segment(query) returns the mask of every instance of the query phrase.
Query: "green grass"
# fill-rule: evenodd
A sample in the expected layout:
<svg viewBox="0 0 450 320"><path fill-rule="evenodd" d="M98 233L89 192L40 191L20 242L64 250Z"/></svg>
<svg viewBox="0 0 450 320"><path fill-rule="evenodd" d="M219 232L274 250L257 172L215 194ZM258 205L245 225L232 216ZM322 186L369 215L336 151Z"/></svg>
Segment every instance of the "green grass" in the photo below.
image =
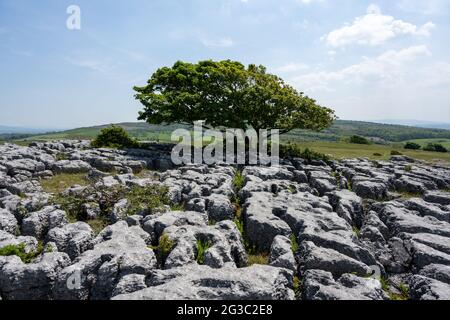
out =
<svg viewBox="0 0 450 320"><path fill-rule="evenodd" d="M232 182L234 187L236 191L237 192L238 192L244 187L245 183L245 177L243 176L241 171L236 171L236 173L234 177L233 178Z"/></svg>
<svg viewBox="0 0 450 320"><path fill-rule="evenodd" d="M299 297L301 292L301 282L299 277L298 276L294 276L293 281L293 289L296 297Z"/></svg>
<svg viewBox="0 0 450 320"><path fill-rule="evenodd" d="M295 235L296 234L291 234L290 238L291 242L291 249L294 254L299 250L299 246L297 238Z"/></svg>
<svg viewBox="0 0 450 320"><path fill-rule="evenodd" d="M26 244L22 243L18 245L8 245L2 248L0 248L0 256L10 256L15 255L19 257L25 264L28 264L32 262L32 260L39 256L39 255L43 253L44 249L43 244L39 242L36 250L28 252L28 254L25 250L25 245Z"/></svg>
<svg viewBox="0 0 450 320"><path fill-rule="evenodd" d="M401 282L398 289L400 293L394 293L390 291L389 290L388 294L391 300L400 301L405 301L410 299L409 289L408 286Z"/></svg>
<svg viewBox="0 0 450 320"><path fill-rule="evenodd" d="M162 187L154 185L151 185L143 187L133 187L126 195L128 203L127 215L134 215L144 211L147 214L152 214L154 210L160 208L164 205L169 205L170 201L167 195L168 191L167 187Z"/></svg>
<svg viewBox="0 0 450 320"><path fill-rule="evenodd" d="M41 185L44 191L48 193L59 193L74 185L79 185L84 186L89 185L85 174L59 174L47 179L41 180Z"/></svg>
<svg viewBox="0 0 450 320"><path fill-rule="evenodd" d="M361 233L359 228L355 226L352 226L352 230L356 237L358 238L360 237L360 233Z"/></svg>
<svg viewBox="0 0 450 320"><path fill-rule="evenodd" d="M92 229L95 235L97 235L105 228L109 225L109 224L108 220L104 217L102 217L95 219L91 220L87 220L86 222Z"/></svg>
<svg viewBox="0 0 450 320"><path fill-rule="evenodd" d="M251 266L257 264L261 265L265 265L269 264L269 255L265 253L258 253L254 254L248 254L248 266Z"/></svg>
<svg viewBox="0 0 450 320"><path fill-rule="evenodd" d="M197 263L201 265L204 264L205 259L205 255L206 251L213 245L210 242L202 239L197 239L197 254L196 259Z"/></svg>
<svg viewBox="0 0 450 320"><path fill-rule="evenodd" d="M374 144L368 145L360 145L343 142L324 142L317 141L313 142L304 142L298 143L301 148L309 148L317 152L329 155L334 159L353 158L358 158L365 157L374 160L387 160L391 157L391 153L393 150L400 149L395 145L378 145ZM416 159L433 162L441 160L450 162L450 153L444 153L430 152L418 150L408 150L402 149L402 154Z"/></svg>
<svg viewBox="0 0 450 320"><path fill-rule="evenodd" d="M418 198L422 198L423 196L423 195L419 193L403 192L397 192L401 195L401 199L407 199Z"/></svg>

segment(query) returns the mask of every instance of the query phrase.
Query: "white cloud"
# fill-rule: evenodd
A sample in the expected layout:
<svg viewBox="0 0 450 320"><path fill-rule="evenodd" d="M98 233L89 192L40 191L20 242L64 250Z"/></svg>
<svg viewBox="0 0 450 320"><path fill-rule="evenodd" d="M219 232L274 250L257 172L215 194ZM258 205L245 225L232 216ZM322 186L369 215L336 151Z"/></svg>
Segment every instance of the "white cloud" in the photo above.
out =
<svg viewBox="0 0 450 320"><path fill-rule="evenodd" d="M410 69L410 63L421 57L432 55L426 46L413 46L399 51L391 50L384 53L375 58L370 58L364 57L361 62L344 68L337 71L325 71L321 70L312 72L292 78L291 81L295 86L304 91L333 91L337 85L350 83L359 84L367 82L374 83L380 83L383 85L391 86L406 82L405 79L415 71Z"/></svg>
<svg viewBox="0 0 450 320"><path fill-rule="evenodd" d="M351 24L335 30L329 33L322 38L329 45L333 47L339 47L354 44L376 46L398 36L405 35L429 36L431 31L435 26L431 21L420 27L413 24L396 19L391 16L382 14L379 7L372 4L367 9L366 15L356 18Z"/></svg>
<svg viewBox="0 0 450 320"><path fill-rule="evenodd" d="M273 70L276 72L286 73L295 72L299 72L297 71L308 69L308 66L304 64L296 63L291 63L278 67Z"/></svg>
<svg viewBox="0 0 450 320"><path fill-rule="evenodd" d="M235 43L231 38L227 37L223 38L215 39L201 38L200 40L205 47L213 48L214 47L231 47L235 45Z"/></svg>

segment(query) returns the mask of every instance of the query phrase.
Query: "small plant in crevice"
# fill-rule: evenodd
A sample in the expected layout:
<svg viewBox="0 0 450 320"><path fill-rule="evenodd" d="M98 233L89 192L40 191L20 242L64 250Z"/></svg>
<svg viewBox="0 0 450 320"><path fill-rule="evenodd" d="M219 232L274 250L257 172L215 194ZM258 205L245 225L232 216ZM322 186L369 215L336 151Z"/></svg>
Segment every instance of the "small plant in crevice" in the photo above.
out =
<svg viewBox="0 0 450 320"><path fill-rule="evenodd" d="M202 239L197 239L197 252L196 259L197 263L201 265L204 264L205 258L205 254L206 252L212 245L210 241Z"/></svg>
<svg viewBox="0 0 450 320"><path fill-rule="evenodd" d="M296 298L300 297L301 291L301 282L299 277L298 276L294 276L293 281L293 290Z"/></svg>
<svg viewBox="0 0 450 320"><path fill-rule="evenodd" d="M163 234L159 239L158 245L156 246L149 246L149 248L155 251L158 263L159 266L164 267L165 263L175 244L173 240L171 240L167 234Z"/></svg>
<svg viewBox="0 0 450 320"><path fill-rule="evenodd" d="M294 235L296 234L291 234L290 238L291 244L291 249L294 254L294 255L298 252L299 248L299 244L296 236Z"/></svg>
<svg viewBox="0 0 450 320"><path fill-rule="evenodd" d="M412 170L412 166L410 165L406 165L404 168L405 171L407 172L411 172Z"/></svg>
<svg viewBox="0 0 450 320"><path fill-rule="evenodd" d="M352 226L352 230L356 237L358 238L360 237L360 233L361 233L359 228L356 226Z"/></svg>
<svg viewBox="0 0 450 320"><path fill-rule="evenodd" d="M239 171L236 171L235 175L233 178L232 182L236 192L237 193L244 187L245 183L245 176L243 176L242 172L238 170Z"/></svg>
<svg viewBox="0 0 450 320"><path fill-rule="evenodd" d="M297 190L295 186L293 185L289 185L288 190L290 193L294 193L293 194L297 192Z"/></svg>
<svg viewBox="0 0 450 320"><path fill-rule="evenodd" d="M348 189L349 191L353 191L353 183L351 179L349 179L348 182Z"/></svg>

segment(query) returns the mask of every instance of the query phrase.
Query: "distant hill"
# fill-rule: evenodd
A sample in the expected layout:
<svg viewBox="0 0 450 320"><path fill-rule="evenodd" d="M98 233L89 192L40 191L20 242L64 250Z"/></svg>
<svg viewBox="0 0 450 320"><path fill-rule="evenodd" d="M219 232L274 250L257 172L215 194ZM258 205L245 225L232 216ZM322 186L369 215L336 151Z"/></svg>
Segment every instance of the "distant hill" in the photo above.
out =
<svg viewBox="0 0 450 320"><path fill-rule="evenodd" d="M44 133L48 131L50 130L48 129L28 128L24 127L20 127L4 126L0 125L0 134L31 134Z"/></svg>
<svg viewBox="0 0 450 320"><path fill-rule="evenodd" d="M378 120L373 122L384 124L391 124L409 126L415 127L426 128L441 129L450 130L450 123L440 122L427 121L417 120L403 120L390 119L386 120Z"/></svg>
<svg viewBox="0 0 450 320"><path fill-rule="evenodd" d="M305 130L294 130L282 138L289 140L312 141L338 141L345 137L353 135L359 135L371 138L381 142L398 142L416 139L450 139L450 130L438 129L430 129L398 125L382 124L367 122L343 120L337 120L330 128L319 133ZM142 122L119 123L118 124L139 140L149 140L170 141L170 136L173 130L180 128L180 125L152 125ZM44 140L55 139L90 139L94 137L104 128L110 126L107 125L79 128L65 131L49 133L41 135L35 135L28 139L40 139Z"/></svg>

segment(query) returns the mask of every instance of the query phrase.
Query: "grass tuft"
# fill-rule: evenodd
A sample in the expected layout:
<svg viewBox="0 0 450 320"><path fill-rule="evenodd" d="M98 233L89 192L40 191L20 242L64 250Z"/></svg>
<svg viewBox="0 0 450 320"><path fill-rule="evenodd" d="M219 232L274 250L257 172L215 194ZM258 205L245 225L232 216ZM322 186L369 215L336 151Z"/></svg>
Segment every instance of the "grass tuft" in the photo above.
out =
<svg viewBox="0 0 450 320"><path fill-rule="evenodd" d="M211 242L203 240L204 239L197 239L197 254L196 259L197 263L201 265L204 264L205 258L205 254L208 249L212 246Z"/></svg>
<svg viewBox="0 0 450 320"><path fill-rule="evenodd" d="M254 265L257 264L261 265L265 265L269 264L269 255L264 253L257 253L253 254L248 254L248 266Z"/></svg>
<svg viewBox="0 0 450 320"><path fill-rule="evenodd" d="M10 256L15 255L19 257L22 261L23 263L27 264L31 263L33 259L34 259L43 253L44 249L43 243L39 242L36 250L28 252L29 253L26 252L25 247L26 247L24 243L22 243L18 245L8 245L2 248L0 248L0 256Z"/></svg>
<svg viewBox="0 0 450 320"><path fill-rule="evenodd" d="M236 171L236 173L234 177L233 178L232 182L234 187L236 191L237 192L238 192L244 187L245 183L245 177L243 176L241 171Z"/></svg>
<svg viewBox="0 0 450 320"><path fill-rule="evenodd" d="M40 182L42 187L45 192L50 193L54 193L54 194L62 192L72 186L76 185L85 186L89 183L87 179L85 174L58 174L48 179L44 179Z"/></svg>

